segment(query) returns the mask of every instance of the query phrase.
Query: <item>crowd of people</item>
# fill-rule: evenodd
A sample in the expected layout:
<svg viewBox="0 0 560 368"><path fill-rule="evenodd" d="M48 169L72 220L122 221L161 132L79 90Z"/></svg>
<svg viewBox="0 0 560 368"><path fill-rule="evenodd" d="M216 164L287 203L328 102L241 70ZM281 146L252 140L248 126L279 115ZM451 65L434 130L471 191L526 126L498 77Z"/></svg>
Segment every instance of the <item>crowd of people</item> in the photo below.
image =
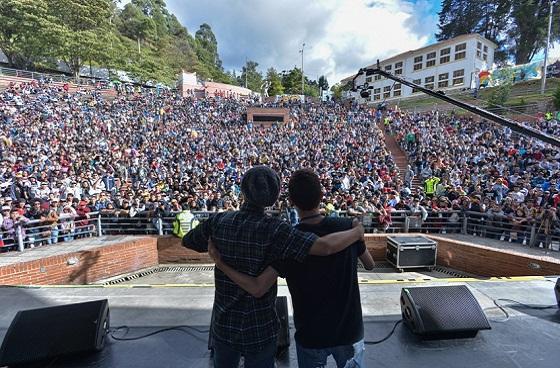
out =
<svg viewBox="0 0 560 368"><path fill-rule="evenodd" d="M182 98L172 92L164 90L126 90L115 97L107 98L96 89L72 92L61 86L46 82L12 84L0 94L0 180L2 224L12 217L18 221L38 219L51 222L54 218L53 210L60 217L66 213L82 216L84 211L131 217L141 214L172 213L187 207L194 211L224 211L238 209L241 201L239 184L243 173L256 164L266 164L281 173L284 188L292 172L303 167L313 167L319 172L326 191L325 207L334 210L364 210L383 209L379 194L385 189L400 185L395 164L382 139L382 133L373 122L371 110L355 106L346 107L333 102L321 104L289 103L292 120L290 124L264 128L245 119L246 107L256 101L242 101L225 98ZM285 208L288 202L282 197L279 206Z"/></svg>
<svg viewBox="0 0 560 368"><path fill-rule="evenodd" d="M0 95L0 184L1 229L9 239L15 223L36 220L51 223L66 221L71 229L70 220L94 211L112 217L167 216L187 208L192 211L225 211L238 209L241 203L240 179L245 171L257 164L268 165L280 174L284 193L291 173L301 168L311 167L319 174L325 193L321 207L326 214L374 215L382 229L391 226L391 213L397 209L418 212L425 219L428 212L469 211L499 218L500 224L508 224L510 232L499 237L521 241L522 236L514 231L517 225L540 221L547 233L552 232L560 216L556 211L560 198L560 151L533 139L522 136L496 124L472 118L434 112L413 114L396 110L376 111L370 108L336 103L288 103L292 122L266 128L245 119L246 108L259 102L222 98L183 98L171 91L160 89L124 89L116 96L107 97L96 88L74 92L49 82L11 84ZM393 135L408 154L410 168L400 173L385 144L382 129ZM558 120L542 118L535 127L553 135L560 131ZM53 242L74 231L59 226L54 229ZM287 198L282 194L275 209L290 213ZM414 178L420 179L421 187L413 186Z"/></svg>
<svg viewBox="0 0 560 368"><path fill-rule="evenodd" d="M390 123L388 127L407 154L411 164L405 174L406 179L419 178L422 186L421 206L432 211L450 210L470 211L481 229L485 227L498 227L506 231L493 230L491 236L511 241L526 242L528 235L528 225L536 224L539 232L546 238L558 231L560 212L560 150L533 138L514 133L509 128L473 117L464 117L453 114L440 114L436 112L413 114L394 111L389 114ZM531 123L531 127L556 136L560 125L552 116L548 119L541 119Z"/></svg>

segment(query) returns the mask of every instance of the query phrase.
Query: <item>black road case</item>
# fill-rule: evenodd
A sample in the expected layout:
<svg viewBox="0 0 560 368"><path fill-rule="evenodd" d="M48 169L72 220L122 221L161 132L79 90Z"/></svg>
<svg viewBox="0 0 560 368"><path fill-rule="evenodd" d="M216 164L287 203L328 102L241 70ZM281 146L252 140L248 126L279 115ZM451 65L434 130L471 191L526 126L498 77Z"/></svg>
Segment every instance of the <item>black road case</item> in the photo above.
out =
<svg viewBox="0 0 560 368"><path fill-rule="evenodd" d="M405 268L420 268L425 267L431 269L436 266L437 252L437 243L430 239L419 236L392 236L387 238L386 260L401 271Z"/></svg>

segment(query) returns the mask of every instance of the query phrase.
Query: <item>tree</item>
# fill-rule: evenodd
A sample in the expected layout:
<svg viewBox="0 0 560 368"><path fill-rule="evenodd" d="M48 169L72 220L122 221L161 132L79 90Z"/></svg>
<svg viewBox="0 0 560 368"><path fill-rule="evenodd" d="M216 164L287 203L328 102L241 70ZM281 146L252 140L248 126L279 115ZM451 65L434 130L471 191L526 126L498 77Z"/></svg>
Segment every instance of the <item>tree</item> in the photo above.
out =
<svg viewBox="0 0 560 368"><path fill-rule="evenodd" d="M301 90L302 86L301 87L302 74L301 69L295 67L289 71L283 71L281 75L282 83L284 87L285 93L290 94L301 94Z"/></svg>
<svg viewBox="0 0 560 368"><path fill-rule="evenodd" d="M322 75L322 76L319 77L318 81L318 85L321 91L327 91L329 87L329 85L326 77Z"/></svg>
<svg viewBox="0 0 560 368"><path fill-rule="evenodd" d="M261 87L263 84L263 78L261 73L257 71L258 63L254 61L248 60L243 68L242 67L242 72L237 81L239 85L245 86L253 91L261 93Z"/></svg>
<svg viewBox="0 0 560 368"><path fill-rule="evenodd" d="M195 38L198 47L197 54L201 60L208 63L208 64L221 69L222 63L219 57L218 52L217 40L209 24L203 23L199 28L195 34Z"/></svg>
<svg viewBox="0 0 560 368"><path fill-rule="evenodd" d="M45 0L4 0L0 2L0 47L6 56L10 65L14 67L27 69L40 59L50 56L53 50L51 46L55 41L60 30L54 18L48 14L48 7Z"/></svg>
<svg viewBox="0 0 560 368"><path fill-rule="evenodd" d="M550 7L550 0L518 0L513 2L511 17L511 25L508 31L510 55L514 57L516 64L524 64L529 62L539 52L546 46L546 41L548 30L548 23ZM551 41L554 42L560 40L560 27L556 26L552 28L552 34ZM555 9L554 19L558 20L560 16L560 6L556 6Z"/></svg>
<svg viewBox="0 0 560 368"><path fill-rule="evenodd" d="M507 54L504 49L505 42L503 36L507 29L509 16L511 12L511 7L513 0L442 0L442 8L439 13L439 32L435 35L439 41L450 39L464 34L477 33L492 41L498 45L495 56L496 62L503 62L507 58Z"/></svg>
<svg viewBox="0 0 560 368"><path fill-rule="evenodd" d="M110 20L113 9L113 4L111 0L46 0L50 14L56 18L57 24L61 26L61 31L56 41L55 51L57 56L63 61L76 77L77 77L82 66L88 61L96 58L105 51L102 50L106 48L107 36L111 28Z"/></svg>
<svg viewBox="0 0 560 368"><path fill-rule="evenodd" d="M121 21L122 19L121 31L124 35L137 41L138 45L138 52L140 55L140 47L141 41L143 41L150 37L155 37L156 33L156 26L154 21L148 16L143 13L141 8L133 3L127 3L120 15Z"/></svg>
<svg viewBox="0 0 560 368"><path fill-rule="evenodd" d="M558 86L555 91L554 94L554 102L553 100L554 105L557 110L560 110L560 86Z"/></svg>
<svg viewBox="0 0 560 368"><path fill-rule="evenodd" d="M342 97L343 89L341 84L339 82L331 87L331 90L333 94L333 99L338 100L340 100Z"/></svg>
<svg viewBox="0 0 560 368"><path fill-rule="evenodd" d="M284 86L282 85L282 81L280 76L276 70L272 67L268 69L266 79L267 80L269 85L268 90L268 95L271 96L281 95L284 94Z"/></svg>

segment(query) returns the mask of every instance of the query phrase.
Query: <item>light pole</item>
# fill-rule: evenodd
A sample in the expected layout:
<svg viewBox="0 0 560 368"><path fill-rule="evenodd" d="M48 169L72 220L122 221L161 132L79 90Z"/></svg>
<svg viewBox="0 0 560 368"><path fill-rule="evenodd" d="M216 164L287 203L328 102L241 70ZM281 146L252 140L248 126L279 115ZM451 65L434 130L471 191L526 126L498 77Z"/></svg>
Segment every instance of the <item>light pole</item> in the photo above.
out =
<svg viewBox="0 0 560 368"><path fill-rule="evenodd" d="M541 78L541 94L544 94L546 85L546 81L548 52L550 45L551 30L553 13L553 6L555 5L556 1L557 0L551 0L550 3L550 7L549 20L548 29L547 42L545 51L544 55L543 74Z"/></svg>
<svg viewBox="0 0 560 368"><path fill-rule="evenodd" d="M301 65L302 78L301 83L302 95L304 95L304 57L304 51L305 43L302 43L302 49L298 51L302 54L301 55L302 58Z"/></svg>

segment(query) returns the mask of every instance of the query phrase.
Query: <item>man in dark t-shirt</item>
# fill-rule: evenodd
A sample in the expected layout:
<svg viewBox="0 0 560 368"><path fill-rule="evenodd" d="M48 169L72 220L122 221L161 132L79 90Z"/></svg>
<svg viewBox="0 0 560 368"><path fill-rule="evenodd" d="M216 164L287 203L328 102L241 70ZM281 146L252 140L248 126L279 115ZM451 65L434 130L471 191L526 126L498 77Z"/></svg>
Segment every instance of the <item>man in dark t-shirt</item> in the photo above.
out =
<svg viewBox="0 0 560 368"><path fill-rule="evenodd" d="M277 276L285 277L291 294L294 313L295 335L299 368L325 366L328 355L332 355L339 367L345 367L348 362L353 362L355 367L363 367L363 326L360 296L357 277L357 259L359 258L367 269L373 268L373 261L362 240L335 254L325 257L309 256L301 263L288 260L274 262L258 276L254 277L237 271L222 261L219 253L213 246L209 246L209 252L216 262L216 266L243 289L258 298L266 294L269 288L275 286ZM350 229L356 224L352 219L327 217L321 215L318 207L323 195L319 179L316 174L309 170L298 170L292 175L289 185L290 199L297 209L301 220L297 226L298 230L322 236L336 232Z"/></svg>

